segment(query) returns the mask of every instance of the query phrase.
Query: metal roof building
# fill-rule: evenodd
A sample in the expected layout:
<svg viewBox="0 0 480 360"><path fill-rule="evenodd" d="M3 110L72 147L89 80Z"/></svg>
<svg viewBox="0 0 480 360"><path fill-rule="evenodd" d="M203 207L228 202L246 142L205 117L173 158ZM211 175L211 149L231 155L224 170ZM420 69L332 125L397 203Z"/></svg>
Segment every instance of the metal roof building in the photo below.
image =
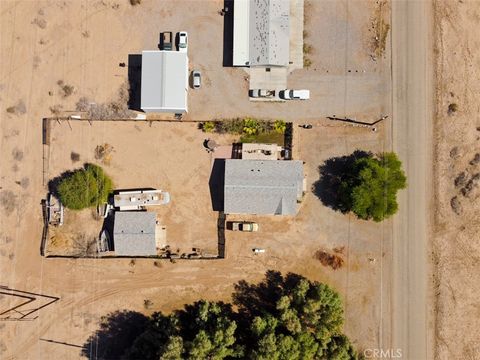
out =
<svg viewBox="0 0 480 360"><path fill-rule="evenodd" d="M115 211L113 238L115 254L119 256L146 256L157 255L156 244L156 212L127 212Z"/></svg>
<svg viewBox="0 0 480 360"><path fill-rule="evenodd" d="M233 43L233 66L289 66L290 22L290 0L234 0Z"/></svg>
<svg viewBox="0 0 480 360"><path fill-rule="evenodd" d="M188 111L187 103L188 81L188 60L187 53L176 51L142 51L142 58L141 85L141 109L146 112L184 113Z"/></svg>
<svg viewBox="0 0 480 360"><path fill-rule="evenodd" d="M256 160L226 159L225 164L224 191L224 213L229 214L252 214L275 215L296 215L298 208L298 204L301 200L303 195L304 174L302 161Z"/></svg>

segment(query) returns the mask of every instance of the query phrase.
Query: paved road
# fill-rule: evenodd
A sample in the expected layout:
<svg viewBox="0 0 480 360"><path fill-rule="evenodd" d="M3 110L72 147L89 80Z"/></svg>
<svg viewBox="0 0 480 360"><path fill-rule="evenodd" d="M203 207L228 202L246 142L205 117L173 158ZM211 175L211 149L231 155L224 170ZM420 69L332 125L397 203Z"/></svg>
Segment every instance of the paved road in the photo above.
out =
<svg viewBox="0 0 480 360"><path fill-rule="evenodd" d="M392 303L393 307L392 344L394 349L402 348L403 359L414 360L423 360L433 358L428 337L428 303L427 280L428 274L427 249L431 185L432 119L433 100L432 33L433 25L431 3L427 1L396 0L392 2L393 116L393 147L403 161L408 176L408 189L401 193L399 214L394 221L393 254L393 276Z"/></svg>

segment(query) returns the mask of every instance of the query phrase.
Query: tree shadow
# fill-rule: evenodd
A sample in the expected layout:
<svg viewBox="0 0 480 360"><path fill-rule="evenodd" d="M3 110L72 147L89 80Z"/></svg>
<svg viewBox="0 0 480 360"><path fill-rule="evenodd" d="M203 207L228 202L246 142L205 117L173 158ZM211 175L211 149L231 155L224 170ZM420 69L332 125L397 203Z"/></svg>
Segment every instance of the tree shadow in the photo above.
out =
<svg viewBox="0 0 480 360"><path fill-rule="evenodd" d="M81 351L81 354L89 359L117 360L122 358L126 350L130 348L136 339L144 332L149 320L144 314L132 311L124 310L114 312L102 318L99 329L92 335L88 338Z"/></svg>
<svg viewBox="0 0 480 360"><path fill-rule="evenodd" d="M355 163L358 159L370 157L372 153L359 150L357 150L349 155L331 158L325 161L319 168L320 179L315 182L312 187L312 191L322 202L326 206L336 211L344 213L351 211L351 203L349 198L341 188L346 185L351 187L354 183L356 178Z"/></svg>
<svg viewBox="0 0 480 360"><path fill-rule="evenodd" d="M74 173L74 171L65 171L56 177L51 179L48 183L47 185L49 193L53 194L55 197L60 198L60 196L58 190L59 184L65 179L71 177Z"/></svg>

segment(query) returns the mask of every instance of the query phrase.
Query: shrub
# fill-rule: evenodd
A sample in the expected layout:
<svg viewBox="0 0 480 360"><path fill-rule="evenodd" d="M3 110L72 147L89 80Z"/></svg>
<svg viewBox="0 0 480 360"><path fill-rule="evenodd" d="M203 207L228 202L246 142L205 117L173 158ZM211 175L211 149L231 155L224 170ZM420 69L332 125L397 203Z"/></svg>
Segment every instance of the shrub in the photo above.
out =
<svg viewBox="0 0 480 360"><path fill-rule="evenodd" d="M248 135L253 135L258 133L259 129L259 125L258 121L252 118L245 118L243 122L243 133L247 134Z"/></svg>
<svg viewBox="0 0 480 360"><path fill-rule="evenodd" d="M213 132L214 131L216 126L215 122L211 121L208 121L203 123L201 128L204 132L209 133Z"/></svg>
<svg viewBox="0 0 480 360"><path fill-rule="evenodd" d="M286 125L285 121L281 120L275 120L275 121L273 126L275 131L276 132L280 134L284 134L286 129Z"/></svg>
<svg viewBox="0 0 480 360"><path fill-rule="evenodd" d="M451 115L456 112L458 111L458 104L454 103L450 103L452 104L449 104L448 109L448 114Z"/></svg>
<svg viewBox="0 0 480 360"><path fill-rule="evenodd" d="M113 188L112 180L106 175L101 167L91 164L86 164L84 167L73 172L60 181L56 189L64 206L70 209L78 210L94 206L106 202Z"/></svg>

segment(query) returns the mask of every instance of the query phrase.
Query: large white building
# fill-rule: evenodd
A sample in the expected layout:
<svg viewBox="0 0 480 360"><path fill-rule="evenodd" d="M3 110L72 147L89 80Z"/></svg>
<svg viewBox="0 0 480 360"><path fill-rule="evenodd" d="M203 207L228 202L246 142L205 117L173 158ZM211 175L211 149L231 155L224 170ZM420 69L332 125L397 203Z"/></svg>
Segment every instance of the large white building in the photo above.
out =
<svg viewBox="0 0 480 360"><path fill-rule="evenodd" d="M289 66L290 22L290 0L235 0L233 14L234 18L233 25L233 66Z"/></svg>
<svg viewBox="0 0 480 360"><path fill-rule="evenodd" d="M187 102L188 84L188 60L187 53L176 51L142 51L141 97L141 109L148 113L162 112L163 113L186 113L188 110Z"/></svg>

